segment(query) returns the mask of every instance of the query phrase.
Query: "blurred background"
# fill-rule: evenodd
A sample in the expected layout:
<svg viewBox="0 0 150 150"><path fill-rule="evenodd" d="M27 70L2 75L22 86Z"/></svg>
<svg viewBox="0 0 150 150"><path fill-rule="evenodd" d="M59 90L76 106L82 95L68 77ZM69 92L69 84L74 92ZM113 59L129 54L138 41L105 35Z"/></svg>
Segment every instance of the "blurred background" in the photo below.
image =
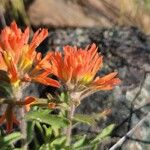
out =
<svg viewBox="0 0 150 150"><path fill-rule="evenodd" d="M0 22L1 26L8 24L13 20L15 20L22 25L41 26L41 25L51 27L92 27L96 26L105 27L110 27L114 25L125 26L125 25L132 26L136 26L146 33L150 33L150 27L149 29L150 19L150 0L0 0L0 18L1 18Z"/></svg>

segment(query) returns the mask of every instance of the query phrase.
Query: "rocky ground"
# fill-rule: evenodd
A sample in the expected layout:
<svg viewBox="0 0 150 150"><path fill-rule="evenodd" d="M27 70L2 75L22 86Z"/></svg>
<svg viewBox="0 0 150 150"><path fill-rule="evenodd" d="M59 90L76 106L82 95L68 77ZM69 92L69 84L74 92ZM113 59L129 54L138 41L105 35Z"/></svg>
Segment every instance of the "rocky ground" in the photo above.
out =
<svg viewBox="0 0 150 150"><path fill-rule="evenodd" d="M116 128L111 137L111 140L104 142L104 144L100 145L100 149L104 150L106 149L115 143L138 123L141 119L145 117L150 110L150 44L150 38L144 34L134 27L115 27L111 28L102 29L98 28L72 28L50 30L49 37L45 43L48 44L48 48L61 50L64 45L75 45L80 47L84 47L92 43L96 43L100 51L104 57L104 68L98 73L101 75L114 71L118 71L120 77L123 83L112 91L106 92L100 92L96 93L85 99L79 107L77 112L89 114L99 112L107 108L112 108L112 113L102 121L98 123L97 127L93 129L86 126L78 127L77 131L89 133L89 134L98 132L101 128L111 123L116 123ZM134 150L148 150L150 146L150 118L146 118L144 122L121 146L120 149L127 150L131 149Z"/></svg>

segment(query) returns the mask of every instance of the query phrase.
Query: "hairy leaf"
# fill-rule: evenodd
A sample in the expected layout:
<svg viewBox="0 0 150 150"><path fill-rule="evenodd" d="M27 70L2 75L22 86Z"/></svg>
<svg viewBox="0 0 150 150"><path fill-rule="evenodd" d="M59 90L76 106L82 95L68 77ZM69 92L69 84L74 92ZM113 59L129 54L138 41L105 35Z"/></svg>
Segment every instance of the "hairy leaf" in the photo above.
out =
<svg viewBox="0 0 150 150"><path fill-rule="evenodd" d="M89 115L79 114L75 114L74 118L74 122L75 121L88 124L89 125L95 124L95 118L93 116Z"/></svg>
<svg viewBox="0 0 150 150"><path fill-rule="evenodd" d="M7 135L4 137L0 138L0 149L5 150L7 150L7 147L20 139L21 139L21 133L19 132L16 132L12 133L8 135Z"/></svg>
<svg viewBox="0 0 150 150"><path fill-rule="evenodd" d="M80 139L76 141L73 145L74 150L75 149L81 147L83 144L84 146L84 143L86 139L86 135L85 135L81 137L80 138Z"/></svg>
<svg viewBox="0 0 150 150"><path fill-rule="evenodd" d="M50 114L48 113L50 112L41 110L39 111L32 111L26 114L25 118L27 119L25 120L32 121L37 121L41 123L45 123L52 126L52 128L59 128L66 127L69 123L69 121L65 118L61 117L57 115Z"/></svg>
<svg viewBox="0 0 150 150"><path fill-rule="evenodd" d="M112 124L103 129L101 133L97 135L95 139L91 141L91 143L102 142L100 141L106 138L110 135L113 130L115 126L116 125Z"/></svg>

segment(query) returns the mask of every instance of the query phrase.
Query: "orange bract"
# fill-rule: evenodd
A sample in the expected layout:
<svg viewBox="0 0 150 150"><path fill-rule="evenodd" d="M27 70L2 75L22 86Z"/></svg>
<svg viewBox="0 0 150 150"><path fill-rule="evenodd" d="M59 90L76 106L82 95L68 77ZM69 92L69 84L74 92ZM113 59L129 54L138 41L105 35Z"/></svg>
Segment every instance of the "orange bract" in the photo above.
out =
<svg viewBox="0 0 150 150"><path fill-rule="evenodd" d="M54 74L64 82L65 82L69 89L79 88L79 87L83 86L89 89L100 90L108 90L113 89L114 86L120 83L120 79L116 77L117 73L115 72L110 74L103 77L99 77L95 78L95 76L99 69L101 69L103 62L102 56L97 52L97 48L95 44L93 44L85 49L78 48L77 47L65 46L64 49L64 56L59 52L54 52L52 58L51 63L52 61L52 66L53 74Z"/></svg>
<svg viewBox="0 0 150 150"><path fill-rule="evenodd" d="M6 121L6 127L7 133L10 133L11 132L13 127L13 123L17 124L18 125L19 125L19 121L15 118L17 117L15 116L13 111L14 111L15 106L20 106L18 107L25 106L27 112L28 110L29 112L30 106L30 105L36 101L37 100L33 97L27 97L23 100L25 101L17 101L13 104L8 104L8 105L5 112L0 118L0 123L1 125L4 121L5 119Z"/></svg>
<svg viewBox="0 0 150 150"><path fill-rule="evenodd" d="M21 31L17 26L15 22L12 22L10 26L5 28L1 31L0 38L0 70L4 70L8 72L10 78L12 83L14 83L14 85L18 85L21 81L28 81L39 82L43 84L50 85L57 87L59 87L60 86L58 82L48 77L51 72L46 70L48 62L47 59L41 59L41 54L36 52L35 50L43 40L47 37L48 33L47 29L40 29L34 34L33 39L32 39L30 44L28 44L29 36L29 28L26 28L24 32ZM34 74L30 72L32 72L32 70L34 70ZM37 69L35 71L34 67L35 68Z"/></svg>
<svg viewBox="0 0 150 150"><path fill-rule="evenodd" d="M6 127L7 133L10 133L11 132L13 127L13 123L17 124L18 126L19 122L16 118L13 112L14 106L12 105L8 105L6 110L4 114L1 116L0 120L0 124L3 123L3 122L6 118Z"/></svg>

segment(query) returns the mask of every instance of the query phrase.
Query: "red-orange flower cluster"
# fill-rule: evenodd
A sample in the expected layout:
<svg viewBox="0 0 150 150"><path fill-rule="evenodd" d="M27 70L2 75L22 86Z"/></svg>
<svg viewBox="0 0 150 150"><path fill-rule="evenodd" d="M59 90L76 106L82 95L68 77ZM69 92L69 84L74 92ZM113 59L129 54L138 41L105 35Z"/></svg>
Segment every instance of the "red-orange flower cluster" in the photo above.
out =
<svg viewBox="0 0 150 150"><path fill-rule="evenodd" d="M57 81L52 79L48 77L51 72L49 68L49 70L47 69L48 63L47 59L48 55L47 55L42 60L41 55L41 53L37 53L35 50L43 40L47 37L48 33L47 29L39 29L34 35L32 40L29 45L28 43L29 37L29 28L26 28L24 32L21 31L17 26L15 22L12 22L10 26L5 28L1 31L0 38L0 70L4 70L8 72L12 83L17 86L22 81L28 81L39 82L46 85L50 85L52 86L59 87L60 85ZM50 64L49 67L50 69Z"/></svg>
<svg viewBox="0 0 150 150"><path fill-rule="evenodd" d="M89 47L91 48L87 47L86 49L76 48L78 47L65 46L63 50L64 50L64 56L63 54L57 51L55 53L54 51L51 59L52 63L52 68L54 76L55 75L59 78L64 82L65 82L69 89L70 90L75 90L75 87L78 91L81 87L81 91L85 87L92 90L109 90L115 88L113 87L117 85L120 83L120 79L116 77L117 73L115 72L109 74L103 77L96 77L95 79L96 74L103 64L103 60L101 55L97 52L97 48L95 44L93 44Z"/></svg>
<svg viewBox="0 0 150 150"><path fill-rule="evenodd" d="M21 101L18 97L17 89L18 90L19 90L23 88L25 82L38 82L42 84L51 86L58 87L60 86L59 82L49 77L49 76L52 72L51 71L51 66L49 62L49 57L50 59L51 55L49 52L44 58L42 58L41 53L39 53L35 51L36 49L43 40L47 37L48 33L47 29L40 29L36 31L30 43L28 43L29 39L29 28L26 28L24 32L22 32L20 28L18 28L15 22L12 22L10 26L11 27L6 27L1 31L0 38L0 68L1 72L7 72L7 76L10 79L5 81L2 79L6 78L5 74L1 75L0 82L3 82L4 88L5 89L9 88L4 86L8 85L12 89L10 95L11 95L10 99L11 103L9 103L5 112L0 119L0 123L1 123L6 119L7 128L7 132L11 132L14 123L18 124L19 123L16 118L13 112L16 105L17 106L25 106L26 110L29 110L30 105L35 102L35 98L31 97L28 97Z"/></svg>

